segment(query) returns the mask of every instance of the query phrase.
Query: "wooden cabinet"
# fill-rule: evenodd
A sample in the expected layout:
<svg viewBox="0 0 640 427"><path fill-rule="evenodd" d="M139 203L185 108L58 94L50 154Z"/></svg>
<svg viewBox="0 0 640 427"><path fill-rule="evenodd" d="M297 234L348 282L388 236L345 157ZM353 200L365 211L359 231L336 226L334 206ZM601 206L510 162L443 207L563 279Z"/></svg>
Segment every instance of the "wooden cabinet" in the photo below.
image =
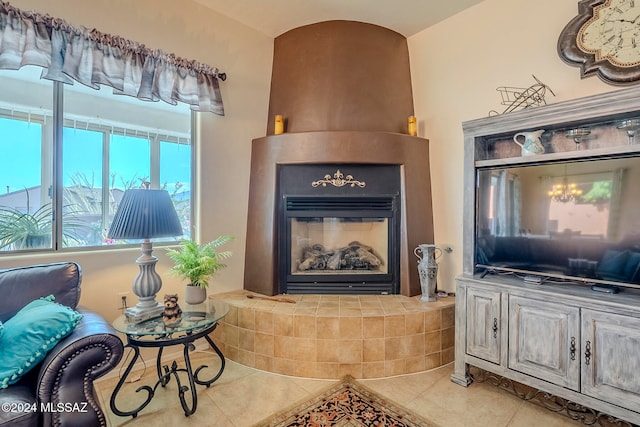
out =
<svg viewBox="0 0 640 427"><path fill-rule="evenodd" d="M578 307L511 295L509 299L509 339L508 368L575 390L579 390L580 370L579 358L580 324L580 311Z"/></svg>
<svg viewBox="0 0 640 427"><path fill-rule="evenodd" d="M582 392L595 398L602 399L623 407L635 408L640 412L640 317L633 317L601 311L584 309L582 315L583 360L582 367Z"/></svg>
<svg viewBox="0 0 640 427"><path fill-rule="evenodd" d="M470 287L468 291L466 300L468 321L466 326L467 342L467 353L494 363L500 363L500 328L499 324L501 319L500 314L500 301L501 293L495 291Z"/></svg>
<svg viewBox="0 0 640 427"><path fill-rule="evenodd" d="M472 382L468 369L472 365L604 413L612 415L640 425L640 382L638 378L640 370L640 294L594 296L589 287L574 287L563 285L549 285L542 287L522 284L519 279L502 277L486 279L457 277L457 293L464 296L465 303L456 305L456 359L452 381L465 386Z"/></svg>

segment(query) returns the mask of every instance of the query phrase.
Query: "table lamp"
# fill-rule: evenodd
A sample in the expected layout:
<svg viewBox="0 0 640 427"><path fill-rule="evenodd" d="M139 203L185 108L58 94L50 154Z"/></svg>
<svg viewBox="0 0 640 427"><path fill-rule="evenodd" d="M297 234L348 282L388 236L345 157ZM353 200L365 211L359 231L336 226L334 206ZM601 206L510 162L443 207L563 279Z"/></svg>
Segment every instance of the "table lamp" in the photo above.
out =
<svg viewBox="0 0 640 427"><path fill-rule="evenodd" d="M162 280L155 270L157 259L152 253L151 238L177 236L182 235L183 231L172 201L167 191L150 189L130 189L125 191L108 233L108 238L119 239L143 239L141 247L142 255L135 260L139 267L139 273L133 282L132 292L140 299L134 307L127 308L124 313L128 320L134 322L139 322L162 315L163 305L155 299L162 286Z"/></svg>

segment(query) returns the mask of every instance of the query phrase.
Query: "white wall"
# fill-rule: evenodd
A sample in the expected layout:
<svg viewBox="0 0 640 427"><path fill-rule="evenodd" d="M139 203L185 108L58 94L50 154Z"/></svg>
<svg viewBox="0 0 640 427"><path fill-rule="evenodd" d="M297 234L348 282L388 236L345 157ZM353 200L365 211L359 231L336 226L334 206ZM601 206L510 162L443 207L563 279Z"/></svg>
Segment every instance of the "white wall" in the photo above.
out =
<svg viewBox="0 0 640 427"><path fill-rule="evenodd" d="M61 18L75 26L83 26L137 41L151 48L155 48L217 67L228 74L227 82L221 82L221 90L226 111L225 118L209 113L200 113L198 120L201 143L198 167L200 172L198 197L201 202L197 213L202 219L202 227L197 233L202 240L208 241L220 234L232 234L238 239L227 247L235 253L228 263L229 268L214 279L212 293L242 288L251 139L265 135L273 52L273 39L188 0L175 1L167 0L93 0L89 3L84 0L11 0L12 5L25 11L32 10ZM95 310L109 320L113 320L119 313L118 293L130 291L132 281L138 271L135 261L140 252L136 249L93 252L68 252L51 255L0 257L0 268L65 260L78 261L84 270L81 304ZM170 263L161 248L153 252L160 259L157 270L165 282L161 294L168 292L182 292L182 281L167 274Z"/></svg>
<svg viewBox="0 0 640 427"><path fill-rule="evenodd" d="M462 272L462 236L463 144L462 121L488 116L490 110L503 111L505 107L500 105L501 97L495 88L502 86L527 87L534 83L533 74L552 89L556 96L547 95L547 104L619 89L601 82L596 76L581 80L579 68L565 64L557 53L557 40L563 28L577 13L577 0L487 0L413 36L408 39L415 109L419 124L419 136L430 139L430 161L434 214L435 244L450 245L455 251L442 256L438 287L452 292L455 288L454 277Z"/></svg>

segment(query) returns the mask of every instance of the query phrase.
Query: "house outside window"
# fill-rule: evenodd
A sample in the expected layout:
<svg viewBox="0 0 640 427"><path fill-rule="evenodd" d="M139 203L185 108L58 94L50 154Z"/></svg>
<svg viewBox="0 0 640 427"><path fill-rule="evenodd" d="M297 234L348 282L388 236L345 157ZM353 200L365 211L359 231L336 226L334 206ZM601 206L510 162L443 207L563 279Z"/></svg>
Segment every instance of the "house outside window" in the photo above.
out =
<svg viewBox="0 0 640 427"><path fill-rule="evenodd" d="M40 79L41 68L24 67L19 70L0 70L0 254L33 250L57 250L112 246L134 242L114 241L108 238L107 231L124 191L150 182L150 188L164 188L171 194L185 233L168 241L190 236L192 204L192 170L191 115L188 105L172 106L162 102L146 102L126 96L114 95L111 88L92 89L79 84L67 85Z"/></svg>

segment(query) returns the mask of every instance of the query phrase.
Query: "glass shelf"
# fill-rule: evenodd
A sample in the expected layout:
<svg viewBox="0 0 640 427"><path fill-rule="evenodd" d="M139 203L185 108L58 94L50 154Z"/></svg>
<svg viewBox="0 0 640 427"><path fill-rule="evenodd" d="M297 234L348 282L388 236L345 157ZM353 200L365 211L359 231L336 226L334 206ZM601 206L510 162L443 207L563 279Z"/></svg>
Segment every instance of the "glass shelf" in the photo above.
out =
<svg viewBox="0 0 640 427"><path fill-rule="evenodd" d="M528 161L551 161L555 158L563 158L592 157L602 155L602 150L624 153L631 147L631 152L635 152L640 145L640 141L636 142L635 134L640 128L640 111L633 111L627 113L609 116L557 124L538 124L535 128L517 129L510 132L503 132L487 135L479 135L475 137L475 160L477 164L482 164L486 161L508 159L516 161L521 157L521 147L515 143L513 138L516 133L544 129L545 131L541 136L541 141L546 153L539 155L526 156Z"/></svg>

